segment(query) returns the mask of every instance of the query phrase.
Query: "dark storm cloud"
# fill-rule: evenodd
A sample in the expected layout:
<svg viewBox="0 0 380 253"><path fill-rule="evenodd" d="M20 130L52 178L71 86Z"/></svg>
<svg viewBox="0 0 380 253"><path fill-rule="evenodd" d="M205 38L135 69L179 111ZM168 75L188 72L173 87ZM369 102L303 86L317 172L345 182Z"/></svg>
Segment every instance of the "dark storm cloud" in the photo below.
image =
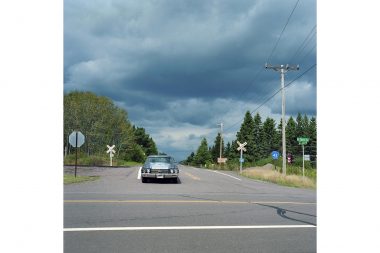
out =
<svg viewBox="0 0 380 253"><path fill-rule="evenodd" d="M76 90L87 90L109 97L126 109L132 121L153 131L160 131L153 126L169 124L174 127L185 123L197 126L209 127L224 118L231 109L226 107L242 102L248 107L243 110L253 110L249 106L257 106L269 96L279 89L279 73L263 68L272 50L296 1L263 0L259 1L189 1L185 0L171 1L114 1L96 0L92 1L64 0L64 73L65 91ZM273 64L284 64L289 63L300 64L302 70L297 73L287 73L286 80L292 80L304 70L315 63L315 37L311 36L303 48L302 43L316 24L315 1L300 1L277 47L269 61ZM294 86L295 93L289 87L287 112L307 110L309 114L315 112L315 70L307 73L299 81L302 85ZM272 113L278 114L277 103L274 99L268 106L273 104ZM298 99L301 92L306 99ZM300 89L307 84L308 89Z"/></svg>

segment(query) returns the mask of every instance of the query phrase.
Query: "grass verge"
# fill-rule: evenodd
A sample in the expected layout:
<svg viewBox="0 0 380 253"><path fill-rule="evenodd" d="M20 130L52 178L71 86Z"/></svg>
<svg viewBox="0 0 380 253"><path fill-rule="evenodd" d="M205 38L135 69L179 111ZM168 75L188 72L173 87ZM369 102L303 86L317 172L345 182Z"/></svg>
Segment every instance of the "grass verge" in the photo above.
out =
<svg viewBox="0 0 380 253"><path fill-rule="evenodd" d="M89 156L85 154L81 153L82 154L78 154L77 164L80 166L80 165L91 166L108 166L110 165L110 161L108 156L92 155ZM113 166L124 166L129 167L138 166L142 164L142 163L131 161L126 161L121 159L115 158L113 160ZM64 165L74 165L75 163L75 155L71 154L64 157Z"/></svg>
<svg viewBox="0 0 380 253"><path fill-rule="evenodd" d="M99 176L79 176L75 177L74 175L70 174L64 174L64 184L80 183L83 182L88 181L92 181L96 180L100 178Z"/></svg>
<svg viewBox="0 0 380 253"><path fill-rule="evenodd" d="M316 181L307 177L303 178L302 176L294 175L287 175L285 176L280 173L277 171L265 169L249 169L242 172L242 175L247 177L250 178L275 183L281 185L294 187L315 189L316 187Z"/></svg>

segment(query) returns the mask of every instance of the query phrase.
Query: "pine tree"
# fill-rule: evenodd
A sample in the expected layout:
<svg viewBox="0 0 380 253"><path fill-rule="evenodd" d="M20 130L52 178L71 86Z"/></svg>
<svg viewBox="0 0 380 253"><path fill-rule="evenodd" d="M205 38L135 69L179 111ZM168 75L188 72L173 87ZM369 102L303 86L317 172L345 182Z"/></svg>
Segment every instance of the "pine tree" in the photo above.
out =
<svg viewBox="0 0 380 253"><path fill-rule="evenodd" d="M224 157L226 157L229 161L231 152L232 151L230 142L228 142L224 151L223 156Z"/></svg>
<svg viewBox="0 0 380 253"><path fill-rule="evenodd" d="M303 118L299 112L296 119L296 138L301 137L309 137L307 136L306 135L306 129L305 127ZM300 145L299 144L295 150L295 154L303 156L302 155L302 146Z"/></svg>
<svg viewBox="0 0 380 253"><path fill-rule="evenodd" d="M135 142L141 146L146 156L159 154L158 153L158 151L156 145L151 137L146 133L144 128L137 127L133 126L134 134L135 138Z"/></svg>
<svg viewBox="0 0 380 253"><path fill-rule="evenodd" d="M219 132L214 142L214 145L211 150L212 160L212 161L217 162L217 160L220 156L220 150L221 136ZM224 151L224 145L222 145L222 155Z"/></svg>
<svg viewBox="0 0 380 253"><path fill-rule="evenodd" d="M277 128L277 138L276 143L278 144L277 148L280 152L282 156L282 119L280 119L280 122Z"/></svg>
<svg viewBox="0 0 380 253"><path fill-rule="evenodd" d="M252 130L253 138L253 156L255 161L256 161L264 157L264 148L265 150L263 143L263 129L261 118L261 117L258 112L253 119L253 126Z"/></svg>
<svg viewBox="0 0 380 253"><path fill-rule="evenodd" d="M293 116L291 116L288 121L286 127L286 147L287 153L289 153L294 155L296 154L298 149L297 134L297 127L296 123L292 117Z"/></svg>
<svg viewBox="0 0 380 253"><path fill-rule="evenodd" d="M317 125L316 120L313 116L310 120L310 123L308 129L310 135L309 138L309 142L307 146L308 147L308 151L311 156L311 161L316 162L317 150Z"/></svg>
<svg viewBox="0 0 380 253"><path fill-rule="evenodd" d="M240 157L240 153L237 150L238 145L237 145L236 141L238 141L241 143L247 142L247 143L246 147L247 151L245 154L245 158L247 162L252 162L254 157L254 149L253 151L254 145L254 141L252 132L254 124L253 119L251 113L247 111L243 122L240 128L240 131L236 134L237 139L232 145L234 153L234 157Z"/></svg>
<svg viewBox="0 0 380 253"><path fill-rule="evenodd" d="M193 164L194 157L195 155L193 151L186 160L186 164L189 165Z"/></svg>
<svg viewBox="0 0 380 253"><path fill-rule="evenodd" d="M296 123L296 133L297 137L306 137L304 136L305 132L305 128L303 118L300 113L297 114Z"/></svg>
<svg viewBox="0 0 380 253"><path fill-rule="evenodd" d="M200 146L199 146L195 156L194 157L194 161L195 165L199 165L197 166L208 164L206 163L211 162L212 159L211 154L209 151L209 150L206 138L203 138L201 142Z"/></svg>
<svg viewBox="0 0 380 253"><path fill-rule="evenodd" d="M263 125L263 139L264 157L266 157L270 155L271 151L276 150L278 149L277 138L277 134L275 120L268 117L265 121Z"/></svg>

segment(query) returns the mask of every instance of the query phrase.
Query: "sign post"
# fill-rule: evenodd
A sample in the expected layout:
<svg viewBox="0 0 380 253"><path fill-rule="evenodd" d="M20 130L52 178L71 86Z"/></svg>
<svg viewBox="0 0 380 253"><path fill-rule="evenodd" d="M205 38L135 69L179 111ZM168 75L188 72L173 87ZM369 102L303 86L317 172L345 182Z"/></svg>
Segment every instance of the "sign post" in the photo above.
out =
<svg viewBox="0 0 380 253"><path fill-rule="evenodd" d="M303 165L303 180L304 178L304 163L305 159L304 150L304 145L306 145L308 143L309 139L310 138L302 137L298 137L297 140L299 143L299 145L302 145L302 149Z"/></svg>
<svg viewBox="0 0 380 253"><path fill-rule="evenodd" d="M247 143L248 142L244 142L242 145L238 140L237 142L239 146L237 149L239 152L240 150L240 160L239 158L240 164L240 175L242 172L242 164L244 161L243 157L242 156L243 151L246 151L246 148L244 147Z"/></svg>
<svg viewBox="0 0 380 253"><path fill-rule="evenodd" d="M107 153L111 154L110 155L110 166L112 166L112 157L114 156L115 150L114 151L115 145L111 146L107 145L108 149L106 152Z"/></svg>
<svg viewBox="0 0 380 253"><path fill-rule="evenodd" d="M69 136L69 142L72 146L76 148L75 168L75 172L74 174L76 178L77 170L77 160L78 148L83 145L83 144L85 141L85 136L79 131L73 131Z"/></svg>
<svg viewBox="0 0 380 253"><path fill-rule="evenodd" d="M273 160L277 160L279 157L279 152L277 151L273 151L272 150L271 155L273 159ZM275 171L276 169L276 162L275 164Z"/></svg>

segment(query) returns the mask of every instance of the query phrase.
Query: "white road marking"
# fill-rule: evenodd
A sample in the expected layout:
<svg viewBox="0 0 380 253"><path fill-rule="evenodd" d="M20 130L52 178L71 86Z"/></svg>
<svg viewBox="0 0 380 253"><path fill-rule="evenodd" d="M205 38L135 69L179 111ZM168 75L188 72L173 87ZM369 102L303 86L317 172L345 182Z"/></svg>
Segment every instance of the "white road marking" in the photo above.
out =
<svg viewBox="0 0 380 253"><path fill-rule="evenodd" d="M281 204L304 205L314 205L317 203L307 202L286 202L280 201L282 202L276 201L237 201L231 200L233 201L227 200L64 200L65 203L153 203L158 204L177 203L192 204L196 203L205 204Z"/></svg>
<svg viewBox="0 0 380 253"><path fill-rule="evenodd" d="M224 173L218 171L210 170L213 172L227 176L235 179L240 181L242 180L238 178Z"/></svg>
<svg viewBox="0 0 380 253"><path fill-rule="evenodd" d="M137 179L140 180L141 178L141 171L142 167L140 167L138 172Z"/></svg>
<svg viewBox="0 0 380 253"><path fill-rule="evenodd" d="M245 229L280 228L317 228L313 225L249 225L247 226L179 226L157 227L110 227L88 228L64 228L63 231L66 232L73 232L94 231L131 231L154 230L203 230L234 229Z"/></svg>

